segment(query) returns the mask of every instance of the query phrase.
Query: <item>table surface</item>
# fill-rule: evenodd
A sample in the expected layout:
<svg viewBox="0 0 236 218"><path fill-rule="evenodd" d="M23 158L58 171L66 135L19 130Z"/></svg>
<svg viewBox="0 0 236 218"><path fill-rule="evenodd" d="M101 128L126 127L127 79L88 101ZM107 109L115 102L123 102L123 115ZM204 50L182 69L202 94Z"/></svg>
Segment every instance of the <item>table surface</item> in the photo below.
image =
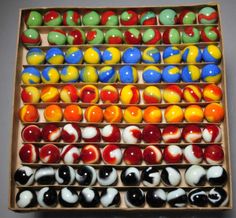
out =
<svg viewBox="0 0 236 218"><path fill-rule="evenodd" d="M9 164L9 152L11 125L12 91L13 79L15 64L16 41L18 18L18 12L19 8L36 7L70 6L81 7L85 6L89 7L106 6L145 6L199 3L206 3L210 1L201 1L163 0L122 0L118 1L114 0L96 0L98 1L86 0L75 1L69 0L65 1L61 0L39 0L35 1L23 0L2 0L0 10L1 29L0 36L0 74L2 78L0 80L0 125L0 167L0 216L6 218L22 217L26 218L33 217L64 217L68 214L64 212L53 213L47 212L20 214L8 210L8 190ZM236 104L236 73L236 45L234 35L236 32L235 24L236 18L235 10L236 6L236 0L219 0L221 7L221 11L225 51L226 68L227 78L227 94L229 105L229 117L232 167L232 173L236 174L236 168L233 163L235 154L236 157L236 147L234 143L236 140L236 134L233 133L236 126L236 116L233 115ZM180 218L185 217L206 217L210 218L225 217L236 217L236 207L233 210L220 212L177 212L173 213L169 212L145 212L145 218L154 217L173 217L177 216ZM101 217L105 218L110 216L117 217L124 217L128 216L143 217L143 213L128 212L130 213L119 212L111 214L102 212L96 214L96 217ZM70 212L70 217L94 217L93 212ZM234 183L234 175L233 177L233 185Z"/></svg>

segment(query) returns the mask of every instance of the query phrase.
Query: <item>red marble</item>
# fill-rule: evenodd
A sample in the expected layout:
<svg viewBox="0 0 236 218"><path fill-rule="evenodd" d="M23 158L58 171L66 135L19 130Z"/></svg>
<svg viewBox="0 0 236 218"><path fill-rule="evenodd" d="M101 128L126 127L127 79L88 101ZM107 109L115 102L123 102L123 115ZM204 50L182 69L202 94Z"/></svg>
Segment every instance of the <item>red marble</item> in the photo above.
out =
<svg viewBox="0 0 236 218"><path fill-rule="evenodd" d="M101 132L102 138L105 142L120 142L121 138L121 136L120 129L115 125L108 125L104 127Z"/></svg>
<svg viewBox="0 0 236 218"><path fill-rule="evenodd" d="M212 124L208 125L203 129L202 135L205 142L220 142L222 137L221 129L216 125Z"/></svg>
<svg viewBox="0 0 236 218"><path fill-rule="evenodd" d="M193 143L197 143L201 141L202 137L202 133L200 127L197 125L193 125L189 124L191 125L187 125L183 128L182 133L182 138L183 138L185 142Z"/></svg>
<svg viewBox="0 0 236 218"><path fill-rule="evenodd" d="M162 154L161 150L157 146L151 145L149 146L148 146L144 149L143 153L143 157L144 161L148 164L157 164L161 163L162 159Z"/></svg>
<svg viewBox="0 0 236 218"><path fill-rule="evenodd" d="M39 157L40 155L40 160L44 163L56 163L60 162L60 151L58 147L53 144L47 144L43 146L40 150Z"/></svg>
<svg viewBox="0 0 236 218"><path fill-rule="evenodd" d="M169 143L176 143L180 142L181 138L181 132L180 128L177 128L179 127L172 125L170 125L164 128L162 133L162 137L164 141L164 142Z"/></svg>
<svg viewBox="0 0 236 218"><path fill-rule="evenodd" d="M206 42L212 42L212 40L207 36L205 30L204 32L204 28L201 32L201 41ZM217 36L215 41L214 39L213 42L216 41L218 41L220 38L220 33L218 29L216 28L218 27L211 27L211 30L213 33L214 31Z"/></svg>
<svg viewBox="0 0 236 218"><path fill-rule="evenodd" d="M106 25L106 24L111 16L117 16L115 12L110 10L106 11L101 14L101 25Z"/></svg>
<svg viewBox="0 0 236 218"><path fill-rule="evenodd" d="M221 146L219 145L214 144L212 145L208 145L205 149L204 154L204 158L207 163L212 164L218 164L223 162L224 158L224 152Z"/></svg>
<svg viewBox="0 0 236 218"><path fill-rule="evenodd" d="M46 23L59 17L60 15L61 17L60 13L54 10L49 10L51 11L46 12L43 17L44 24L45 23Z"/></svg>
<svg viewBox="0 0 236 218"><path fill-rule="evenodd" d="M24 144L20 149L19 154L21 161L27 163L34 163L38 162L39 156L39 151L38 147L37 147L32 144Z"/></svg>
<svg viewBox="0 0 236 218"><path fill-rule="evenodd" d="M170 163L181 163L182 161L183 154L181 148L175 145L170 145L166 147L165 148L163 152L163 155L165 162Z"/></svg>
<svg viewBox="0 0 236 218"><path fill-rule="evenodd" d="M80 155L79 150L76 146L72 145L65 145L67 146L63 147L61 154L61 158L65 164L74 164L79 162Z"/></svg>
<svg viewBox="0 0 236 218"><path fill-rule="evenodd" d="M98 163L100 160L100 156L101 156L99 148L94 145L87 145L83 147L81 151L80 157L84 164L91 164Z"/></svg>
<svg viewBox="0 0 236 218"><path fill-rule="evenodd" d="M149 143L158 143L160 142L162 137L161 134L160 128L158 126L150 124L149 124L145 126L142 133L142 140L143 138L144 142Z"/></svg>
<svg viewBox="0 0 236 218"><path fill-rule="evenodd" d="M68 33L68 37L69 36L73 37L73 45L79 45L84 43L84 39L82 34L80 30L72 29L74 30L72 30Z"/></svg>
<svg viewBox="0 0 236 218"><path fill-rule="evenodd" d="M186 9L182 10L179 14L178 21L179 24L183 24L184 17L189 13L193 12L194 14L194 12L188 9ZM194 21L193 23L196 23L196 17Z"/></svg>
<svg viewBox="0 0 236 218"><path fill-rule="evenodd" d="M62 128L61 137L63 141L68 143L77 142L81 140L81 131L79 126L78 125L78 124L73 123L71 124L67 124Z"/></svg>
<svg viewBox="0 0 236 218"><path fill-rule="evenodd" d="M24 127L21 133L22 140L28 142L37 142L41 140L41 130L38 126L34 125L29 125Z"/></svg>
<svg viewBox="0 0 236 218"><path fill-rule="evenodd" d="M152 28L154 32L155 36L150 40L144 43L144 44L151 45L160 44L161 40L162 39L161 34L159 30L155 28Z"/></svg>
<svg viewBox="0 0 236 218"><path fill-rule="evenodd" d="M132 34L129 30L125 30L127 31L124 31L124 39L127 45L128 44L141 44L142 40L142 36L140 32L137 37Z"/></svg>
<svg viewBox="0 0 236 218"><path fill-rule="evenodd" d="M53 142L58 141L60 140L61 132L61 128L54 124L49 124L45 125L42 129L42 137L45 142Z"/></svg>
<svg viewBox="0 0 236 218"><path fill-rule="evenodd" d="M137 146L129 146L129 147L125 149L123 156L123 158L124 162L128 165L140 165L142 162L143 157L141 149Z"/></svg>
<svg viewBox="0 0 236 218"><path fill-rule="evenodd" d="M111 164L116 165L120 163L122 159L122 153L120 148L118 147L120 146L110 144L106 146L105 146L102 152L102 157L103 161L107 164Z"/></svg>
<svg viewBox="0 0 236 218"><path fill-rule="evenodd" d="M184 160L188 163L194 164L198 164L202 161L203 157L203 151L201 147L197 145L189 145L185 148L184 153Z"/></svg>

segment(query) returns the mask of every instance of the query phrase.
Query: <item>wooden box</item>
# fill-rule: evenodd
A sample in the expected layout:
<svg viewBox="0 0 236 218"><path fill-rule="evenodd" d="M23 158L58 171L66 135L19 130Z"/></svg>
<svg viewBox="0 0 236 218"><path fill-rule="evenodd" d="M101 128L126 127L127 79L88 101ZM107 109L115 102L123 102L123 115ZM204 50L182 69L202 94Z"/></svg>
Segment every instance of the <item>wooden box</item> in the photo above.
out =
<svg viewBox="0 0 236 218"><path fill-rule="evenodd" d="M223 148L225 157L223 163L219 164L225 168L228 174L228 179L224 187L227 192L229 197L229 201L227 205L222 207L212 207L209 205L206 207L194 207L189 204L185 207L180 208L170 207L168 203L163 207L159 208L149 207L146 202L143 207L129 208L124 204L124 192L130 188L123 185L119 179L117 185L113 185L121 192L121 205L116 208L105 208L100 206L93 208L84 208L80 206L69 208L62 207L58 204L56 207L46 208L38 206L31 208L19 208L16 203L15 198L18 191L27 187L15 185L14 177L14 173L19 166L29 166L35 169L42 165L48 165L41 162L37 163L22 163L18 155L20 147L23 143L21 136L21 131L24 126L28 124L20 121L18 115L19 109L24 104L21 99L21 89L29 85L23 84L21 80L21 71L28 66L26 59L26 55L29 48L24 47L20 39L20 35L27 27L24 22L23 18L26 12L30 10L37 10L43 14L51 8L28 8L20 10L17 41L16 60L16 66L14 70L15 80L13 84L14 88L12 123L10 167L9 198L9 209L20 212L35 211L70 210L93 210L97 211L102 210L125 210L123 211L138 210L146 211L155 210L208 210L210 211L232 209L232 185L230 159L230 149L228 127L228 112L226 90L226 75L224 56L223 36L221 26L220 8L218 4L212 3L211 4L171 6L135 7L129 7L139 13L145 9L149 9L159 15L161 10L165 8L172 8L178 13L184 8L190 9L197 13L202 8L206 6L214 7L219 12L219 20L217 24L210 24L210 26L217 26L221 34L220 41L214 42L201 42L194 44L202 48L212 44L219 46L222 52L222 59L219 65L222 71L222 79L219 85L223 91L223 97L221 102L225 110L225 116L224 121L216 124L220 126L222 131L222 141L216 144L221 144ZM150 65L141 63L134 66L138 69L139 81L136 85L140 90L141 95L144 88L150 85L155 85L161 89L165 88L167 84L163 82L154 84L148 84L143 82L141 74L144 68ZM43 26L33 27L38 30L42 39L42 45L38 47L45 51L51 47L47 41L47 35L49 31L55 29L56 27ZM183 161L182 163L174 164L181 171L182 181L177 187L181 187L187 191L194 188L187 185L184 179L184 170L191 165ZM40 102L34 105L38 108L40 114L40 118L39 122L34 123L42 128L46 123L43 117L43 109L49 104ZM174 26L166 26L158 24L157 26L145 26L139 25L134 27L142 32L148 28L155 27L162 32L168 28ZM96 46L102 51L107 47L116 46L121 52L132 45L125 44L116 45L101 44ZM53 8L61 13L69 9L77 10L82 14L89 8L63 7ZM121 171L127 166L123 161L120 165L114 166L117 170L119 176ZM167 106L172 105L169 103L165 103L162 99L162 103L154 104L160 107L163 112ZM31 190L38 190L44 186L36 183L29 187ZM189 25L201 30L207 25L198 23ZM161 183L156 188L162 188L168 192L174 188L166 186ZM83 51L92 46L88 44L82 45L75 45ZM153 45L163 52L164 48L170 46L165 44ZM119 14L127 8L119 7L121 8L109 8ZM66 26L60 26L59 28L67 32L73 28L78 27ZM175 25L174 27L182 32L187 25ZM176 104L184 108L191 104L183 101ZM80 105L83 110L91 104L78 102L76 104ZM83 187L79 185L75 182L72 186L79 192ZM207 191L212 187L207 182L206 185L199 187ZM124 122L118 123L118 127L123 128L132 124L128 124ZM95 26L105 32L111 27L105 26ZM92 124L100 128L108 124L103 122ZM200 165L207 169L212 165L203 161ZM46 64L34 66L41 71L44 67L52 65ZM167 125L163 117L162 123L157 124L161 129ZM174 123L181 128L189 123L185 121L180 123ZM176 84L182 88L191 83L180 82ZM66 144L61 141L53 143L60 148ZM201 62L194 64L201 69L207 63ZM195 83L202 88L208 83L202 81ZM125 84L117 82L114 85L120 90ZM100 82L94 84L100 89L106 85L108 85ZM195 104L205 107L209 102L202 101ZM182 49L190 44L175 44L175 46ZM156 165L161 169L169 164L163 162ZM53 46L60 47L64 52L71 45ZM90 124L84 121L78 123L80 127L84 127ZM169 144L162 142L154 144L159 145L162 149ZM146 192L151 187L146 187L140 183L139 187ZM60 89L66 83L55 83L54 86ZM73 84L80 89L85 83L78 82ZM190 144L182 141L178 145L183 148ZM77 26L85 31L94 27L84 26ZM149 45L135 45L143 51ZM163 63L159 64L153 64L162 69L168 64ZM93 64L98 70L107 64ZM104 110L109 104L102 104L101 99L98 103ZM206 144L215 144L202 141L198 144L204 148ZM116 27L121 30L125 30L130 27L120 25ZM141 100L139 106L143 109L148 106ZM91 164L97 169L104 164L101 160L100 164ZM108 8L92 8L100 13ZM118 70L124 63L114 64L114 68ZM50 186L55 187L56 190L60 190L61 186L56 183ZM175 64L181 69L188 64L185 63ZM40 89L46 85L43 83L33 85ZM141 142L139 145L142 149L146 147L148 143ZM69 104L60 102L56 103L63 108ZM74 143L77 146L82 146L89 143L82 142ZM144 162L136 167L142 169L147 166ZM94 187L100 191L105 188L97 184ZM40 147L46 143L41 141L34 144ZM72 164L73 169L83 164L80 160L79 164ZM64 163L60 162L59 164L48 164L55 168ZM127 146L122 142L117 144L123 149ZM97 143L100 147L104 147L107 143L106 142ZM142 128L147 124L143 123L134 124ZM86 64L77 64L76 66L79 70ZM206 120L199 124L202 128L207 124ZM68 64L55 66L60 70ZM57 124L62 127L67 121L62 121ZM128 105L117 104L123 109Z"/></svg>

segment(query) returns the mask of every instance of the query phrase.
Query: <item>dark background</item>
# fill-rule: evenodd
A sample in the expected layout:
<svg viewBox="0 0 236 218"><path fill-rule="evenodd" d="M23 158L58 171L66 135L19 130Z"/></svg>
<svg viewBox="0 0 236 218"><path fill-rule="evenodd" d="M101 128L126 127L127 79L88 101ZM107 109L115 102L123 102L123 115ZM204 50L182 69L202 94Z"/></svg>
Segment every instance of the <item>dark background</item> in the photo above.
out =
<svg viewBox="0 0 236 218"><path fill-rule="evenodd" d="M154 0L100 0L95 1L89 0L79 0L75 1L71 0L33 0L0 0L0 20L1 24L0 37L0 120L0 217L8 218L21 217L27 218L32 217L76 217L82 218L85 217L123 217L144 217L148 218L155 217L179 217L177 218L187 217L191 218L200 217L216 218L217 217L236 217L236 208L230 211L220 212L176 212L172 213L171 210L168 212L130 212L126 213L122 212L117 213L109 212L103 213L83 212L33 213L19 214L8 210L8 193L9 157L10 135L11 126L12 90L13 78L15 66L16 40L19 8L35 7L72 6L78 7L89 6L87 7L108 6L151 6L179 4L202 3L206 3L210 1ZM235 11L236 7L236 0L219 0L222 11L222 15L223 32L225 49L226 71L228 84L227 89L227 94L229 105L229 116L231 148L231 154L233 173L236 174L236 168L234 165L234 158L236 155L236 144L235 146L236 136L235 132L236 126L236 117L235 113L236 101L236 39L236 15Z"/></svg>

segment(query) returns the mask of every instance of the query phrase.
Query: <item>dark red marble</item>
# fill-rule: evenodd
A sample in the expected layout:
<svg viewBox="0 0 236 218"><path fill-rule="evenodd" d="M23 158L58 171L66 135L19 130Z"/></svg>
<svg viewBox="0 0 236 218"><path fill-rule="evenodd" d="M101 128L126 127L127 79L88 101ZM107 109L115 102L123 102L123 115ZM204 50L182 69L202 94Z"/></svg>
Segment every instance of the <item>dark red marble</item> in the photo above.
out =
<svg viewBox="0 0 236 218"><path fill-rule="evenodd" d="M219 145L214 144L212 145L208 145L205 149L204 154L204 158L207 163L212 164L218 164L223 162L224 158L224 152L221 146Z"/></svg>
<svg viewBox="0 0 236 218"><path fill-rule="evenodd" d="M72 30L68 33L68 37L69 36L73 37L73 45L79 45L84 43L84 39L82 34L81 31L74 29Z"/></svg>
<svg viewBox="0 0 236 218"><path fill-rule="evenodd" d="M201 142L202 136L201 128L197 125L193 125L189 124L191 125L187 125L183 128L182 133L182 138L183 138L185 142L194 143L196 143Z"/></svg>
<svg viewBox="0 0 236 218"><path fill-rule="evenodd" d="M162 133L162 137L164 141L164 142L169 143L176 143L180 142L181 138L181 131L178 127L173 125L170 125L164 128Z"/></svg>
<svg viewBox="0 0 236 218"><path fill-rule="evenodd" d="M125 30L127 31L124 31L124 39L127 45L128 44L141 44L142 40L142 36L140 32L138 35L139 36L136 36L129 31L129 30Z"/></svg>
<svg viewBox="0 0 236 218"><path fill-rule="evenodd" d="M162 137L161 132L159 127L158 129L158 126L150 124L149 124L145 126L142 133L142 140L143 138L144 142L149 143L158 143L160 142Z"/></svg>
<svg viewBox="0 0 236 218"><path fill-rule="evenodd" d="M42 129L42 137L45 142L53 142L58 141L60 140L61 132L61 128L54 124L49 124L45 125Z"/></svg>
<svg viewBox="0 0 236 218"><path fill-rule="evenodd" d="M37 142L41 140L41 130L38 126L34 125L29 125L24 127L21 133L22 140L28 142Z"/></svg>
<svg viewBox="0 0 236 218"><path fill-rule="evenodd" d="M101 132L102 136L102 139L106 142L120 142L121 138L121 136L120 129L115 125L108 125L104 127Z"/></svg>
<svg viewBox="0 0 236 218"><path fill-rule="evenodd" d="M161 163L162 159L162 154L161 149L156 146L152 145L149 146L148 146L144 149L143 153L143 157L144 161L148 164L157 164Z"/></svg>
<svg viewBox="0 0 236 218"><path fill-rule="evenodd" d="M20 149L19 154L21 161L27 163L34 163L38 162L39 156L39 151L38 147L37 147L32 144L24 144Z"/></svg>
<svg viewBox="0 0 236 218"><path fill-rule="evenodd" d="M63 141L68 143L77 142L81 140L81 130L79 126L77 125L79 124L71 123L73 124L68 124L66 125L62 128L61 137Z"/></svg>
<svg viewBox="0 0 236 218"><path fill-rule="evenodd" d="M45 163L58 163L60 160L60 151L58 147L53 144L47 144L43 146L40 150L39 157L40 155L40 160Z"/></svg>
<svg viewBox="0 0 236 218"><path fill-rule="evenodd" d="M125 149L123 156L123 158L124 162L128 165L140 165L142 162L143 157L141 149L137 146L129 146L129 147Z"/></svg>

